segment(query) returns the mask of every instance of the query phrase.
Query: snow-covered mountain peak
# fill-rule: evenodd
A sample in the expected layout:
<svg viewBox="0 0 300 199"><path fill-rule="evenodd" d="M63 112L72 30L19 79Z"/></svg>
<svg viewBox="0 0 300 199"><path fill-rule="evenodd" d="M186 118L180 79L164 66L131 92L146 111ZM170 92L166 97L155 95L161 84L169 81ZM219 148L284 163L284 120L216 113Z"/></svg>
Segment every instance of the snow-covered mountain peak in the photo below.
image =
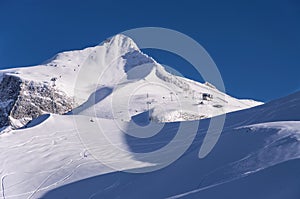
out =
<svg viewBox="0 0 300 199"><path fill-rule="evenodd" d="M220 91L210 83L201 83L171 74L163 66L141 51L131 39L123 35L116 35L97 46L84 49L60 53L46 63L41 65L0 71L0 160L0 198L6 199L41 198L171 198L242 198L265 198L270 199L299 198L300 173L295 171L300 165L300 114L300 92L260 106L260 102L236 99ZM211 142L217 135L214 127L209 140L205 134L213 126L209 117L234 112L227 115L223 130L214 148L206 158L199 159L199 148L207 142ZM149 124L152 131L151 138L144 127ZM131 171L140 171L145 173L132 175ZM204 119L200 126L198 121L186 121ZM170 165L165 163L171 159ZM182 155L177 156L178 150Z"/></svg>
<svg viewBox="0 0 300 199"><path fill-rule="evenodd" d="M57 54L52 58L48 60L44 63L45 65L54 66L58 63L66 62L70 62L71 64L75 64L74 61L77 64L84 62L87 59L93 54L98 53L100 52L108 55L112 53L111 57L117 56L121 56L125 54L133 51L137 51L140 52L140 50L135 42L130 38L129 37L122 34L119 34L112 37L108 38L98 45L93 47L89 47L81 50L76 50L61 52Z"/></svg>
<svg viewBox="0 0 300 199"><path fill-rule="evenodd" d="M121 50L125 52L136 51L140 51L140 50L135 42L129 37L125 35L121 34L118 34L114 36L105 40L105 41L100 44L102 44L106 45L108 49L112 48L116 48Z"/></svg>
<svg viewBox="0 0 300 199"><path fill-rule="evenodd" d="M235 99L219 91L209 83L202 84L185 78L176 76L166 71L164 67L149 56L143 53L132 39L124 35L120 34L106 40L97 46L84 49L59 53L52 59L45 64L29 67L10 69L2 71L4 81L7 85L2 87L3 92L7 92L8 84L17 91L13 98L1 99L1 105L10 104L9 108L3 106L3 118L7 118L5 124L16 119L13 115L14 105L29 103L39 109L38 114L26 109L18 109L17 122L20 126L41 114L52 112L61 114L75 108L77 114L113 119L121 119L128 122L133 116L153 109L151 117L157 122L166 122L200 119L252 107L261 104L259 102ZM47 100L47 105L43 104ZM27 119L22 119L23 115ZM7 78L11 76L16 78ZM35 101L37 97L41 98Z"/></svg>

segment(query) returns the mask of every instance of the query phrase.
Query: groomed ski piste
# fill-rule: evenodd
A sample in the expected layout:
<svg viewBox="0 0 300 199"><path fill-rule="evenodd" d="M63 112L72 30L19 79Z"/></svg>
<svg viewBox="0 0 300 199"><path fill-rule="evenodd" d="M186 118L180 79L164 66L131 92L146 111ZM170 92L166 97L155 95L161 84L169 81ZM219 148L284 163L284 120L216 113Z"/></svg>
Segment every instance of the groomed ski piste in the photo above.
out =
<svg viewBox="0 0 300 199"><path fill-rule="evenodd" d="M51 84L51 77L58 77L55 87L70 97L74 97L77 105L72 111L64 115L45 113L18 129L7 127L0 136L0 167L1 185L0 198L6 199L41 198L69 198L73 199L92 198L213 198L227 198L298 199L300 195L300 159L300 92L263 104L253 101L238 100L222 93L208 84L202 84L179 77L170 76L150 57L142 58L137 67L148 67L147 73L137 73L125 74L126 70L117 69L106 76L99 85L87 84L74 91L76 83L76 67L84 62L93 65L90 59L82 58L82 52L86 52L89 57L94 50L90 48L85 50L60 54L55 58L44 65L27 68L12 69L2 72L32 81ZM97 64L113 57L122 57L113 68L125 66L127 62L123 55L146 56L140 52L132 41L121 35L95 48L102 52L114 49L112 53L92 55ZM199 158L199 151L208 128L211 118L227 112L225 124L221 136L212 151L205 158ZM132 171L147 171L160 166L162 160L173 156L175 151L185 145L192 138L194 127L199 124L190 146L180 157L166 167L150 172L132 173ZM162 129L152 137L136 138L124 132L136 132L136 126L129 125L132 120L143 126L151 123L152 127ZM179 130L181 125L185 126L183 134L173 147L163 151L162 156L155 159L148 159L138 154L155 152L172 142ZM197 109L195 117L188 113L178 107L175 93L189 105ZM142 89L130 94L131 103L122 103L128 92L138 85L145 85ZM213 98L209 100L200 99L203 93L213 94ZM74 60L78 59L78 64L66 65ZM129 68L135 65L133 61L129 61ZM124 46L128 46L130 54L126 51ZM86 146L95 146L95 151ZM170 87L174 95L170 95ZM113 101L114 107L109 105ZM201 100L205 104L198 104ZM189 115L182 118L182 114ZM200 114L204 118L197 118ZM154 84L160 87L149 86ZM194 93L199 93L198 98ZM71 61L67 57L72 56Z"/></svg>

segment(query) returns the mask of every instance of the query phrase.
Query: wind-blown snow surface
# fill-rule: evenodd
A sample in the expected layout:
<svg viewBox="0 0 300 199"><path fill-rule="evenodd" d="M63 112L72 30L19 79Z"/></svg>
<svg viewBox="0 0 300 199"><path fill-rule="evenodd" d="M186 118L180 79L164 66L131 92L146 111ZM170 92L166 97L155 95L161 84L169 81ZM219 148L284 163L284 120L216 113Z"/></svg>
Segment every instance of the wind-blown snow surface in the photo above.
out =
<svg viewBox="0 0 300 199"><path fill-rule="evenodd" d="M132 174L118 171L106 166L93 158L80 141L76 128L89 129L100 121L107 135L98 134L94 139L101 142L98 146L104 160L108 160L124 170L147 167L155 167L158 162L147 162L134 155L134 153L156 150L169 142L176 133L179 123L167 123L163 131L151 138L143 139L136 139L121 132L113 120L95 118L94 122L90 122L90 117L79 115L49 115L37 119L26 129L16 130L0 135L0 154L1 194L2 198L51 198L55 199L66 198L78 199L85 198L201 198L245 198L280 199L284 198L295 199L300 198L300 139L300 92L287 97L253 108L228 114L226 120L225 126L219 141L211 153L203 159L198 159L198 153L206 131L209 119L202 120L195 139L190 148L177 161L165 168L154 172L139 174ZM114 153L105 136L109 137L114 144L133 153L127 155ZM73 122L79 119L83 125L78 127ZM185 138L178 142L178 146L185 142ZM186 128L187 140L190 132ZM194 123L188 121L184 123Z"/></svg>

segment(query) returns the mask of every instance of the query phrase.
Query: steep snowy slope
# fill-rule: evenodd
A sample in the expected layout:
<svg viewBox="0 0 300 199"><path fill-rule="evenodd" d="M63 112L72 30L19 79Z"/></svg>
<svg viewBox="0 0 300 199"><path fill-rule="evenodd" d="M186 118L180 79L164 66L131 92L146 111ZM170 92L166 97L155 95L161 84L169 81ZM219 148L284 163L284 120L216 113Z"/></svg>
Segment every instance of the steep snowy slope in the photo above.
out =
<svg viewBox="0 0 300 199"><path fill-rule="evenodd" d="M135 115L150 110L150 117L159 122L201 119L256 106L262 103L249 100L238 100L219 91L210 84L202 84L180 77L175 76L165 71L163 67L150 57L142 53L134 42L129 38L123 35L117 35L97 46L81 50L60 53L43 65L5 70L1 72L0 101L0 128L9 125L19 127L24 125L33 118L46 113L64 114L74 108L73 113L92 117L120 119L127 122ZM203 94L211 94L213 99L203 100Z"/></svg>
<svg viewBox="0 0 300 199"><path fill-rule="evenodd" d="M153 159L148 159L138 154L157 150L170 142L177 132L179 123L166 123L160 133L150 138L138 139L123 133L120 128L132 131L126 122L116 124L113 120L98 118L91 122L90 117L82 115L47 115L35 120L24 129L16 130L0 135L0 157L1 191L0 198L70 198L74 199L89 198L217 198L223 197L236 199L245 198L265 198L276 199L283 198L298 199L300 195L299 189L300 179L299 167L300 163L300 114L300 92L287 97L264 105L241 111L228 114L225 126L220 139L211 154L203 159L198 159L198 153L209 123L209 119L202 120L193 143L184 154L177 161L165 168L154 172L138 174L125 173L114 169L127 170L156 167L161 163ZM186 121L180 124L186 124L185 132L187 136L181 137L174 147L164 151L162 159L172 155L177 148L186 143L194 122ZM89 138L89 144L97 144L96 150L101 154L101 159L96 160L84 146L79 137L78 131L85 133ZM105 135L94 131L98 124L104 129ZM114 149L114 145L123 150L117 153Z"/></svg>

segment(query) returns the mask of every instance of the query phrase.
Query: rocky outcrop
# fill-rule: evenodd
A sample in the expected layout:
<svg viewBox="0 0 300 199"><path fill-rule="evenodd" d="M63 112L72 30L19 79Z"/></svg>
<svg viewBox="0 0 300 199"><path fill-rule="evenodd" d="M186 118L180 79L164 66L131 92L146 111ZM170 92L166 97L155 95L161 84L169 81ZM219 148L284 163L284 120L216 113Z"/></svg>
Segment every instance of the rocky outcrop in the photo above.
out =
<svg viewBox="0 0 300 199"><path fill-rule="evenodd" d="M9 117L10 113L14 106L17 100L21 89L21 85L22 83L21 79L13 76L4 75L0 84L0 128L9 125Z"/></svg>
<svg viewBox="0 0 300 199"><path fill-rule="evenodd" d="M43 83L24 80L20 79L19 77L7 74L4 75L0 84L0 128L10 125L15 128L21 127L33 119L41 115L46 113L50 113L63 114L70 111L73 107L73 99L69 97L63 92L57 89L49 83Z"/></svg>

